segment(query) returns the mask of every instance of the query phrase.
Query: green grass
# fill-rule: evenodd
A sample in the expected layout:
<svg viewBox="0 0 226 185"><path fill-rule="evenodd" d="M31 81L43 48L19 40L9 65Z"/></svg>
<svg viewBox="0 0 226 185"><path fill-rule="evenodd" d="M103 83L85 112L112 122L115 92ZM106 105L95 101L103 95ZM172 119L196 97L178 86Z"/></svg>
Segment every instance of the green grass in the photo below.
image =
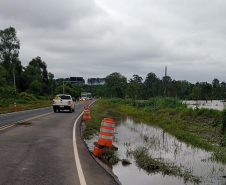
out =
<svg viewBox="0 0 226 185"><path fill-rule="evenodd" d="M105 115L105 110L109 109L110 106L107 104L100 103L102 104L96 103L93 104L91 112L91 117L92 119L88 121L86 121L86 128L84 132L83 131L83 136L85 139L89 139L90 138L95 134L99 134L100 126L101 126L101 122L103 119Z"/></svg>
<svg viewBox="0 0 226 185"><path fill-rule="evenodd" d="M113 165L119 162L120 161L122 160L118 157L118 153L114 151L108 150L106 149L102 154L97 157L100 158L104 163L109 165Z"/></svg>
<svg viewBox="0 0 226 185"><path fill-rule="evenodd" d="M180 101L176 99L167 99L165 103L162 98L156 98L153 100L143 101L138 103L129 100L115 99L106 99L108 100L101 99L96 102L92 112L91 111L92 119L96 116L93 121L92 126L90 125L90 129L94 129L99 130L101 121L104 117L105 112L109 109L120 112L132 117L135 120L144 122L150 125L154 125L158 126L167 132L173 135L181 141L196 147L204 149L207 151L213 151L213 155L211 159L225 163L226 163L226 147L222 147L225 141L224 135L222 135L222 111L210 109L198 108L195 109L189 108ZM89 128L87 132L86 138L89 138ZM90 133L94 134L94 131L90 131ZM143 102L144 105L140 104ZM177 104L176 101L179 101ZM222 146L219 144L222 143Z"/></svg>
<svg viewBox="0 0 226 185"><path fill-rule="evenodd" d="M17 106L17 111L21 111L33 109L46 107L51 106L52 106L52 100L41 100L33 101L19 100L19 102L18 100L16 104ZM0 114L8 113L13 112L14 112L14 104L13 102L15 101L11 101L9 105L2 107L0 107Z"/></svg>
<svg viewBox="0 0 226 185"><path fill-rule="evenodd" d="M201 178L196 176L192 175L192 170L190 169L188 169L180 165L181 166L176 166L176 165L172 163L168 163L163 160L164 159L158 158L160 159L152 158L148 153L148 149L144 147L138 147L133 151L133 155L135 159L138 166L143 169L150 173L160 172L164 176L166 175L179 177L184 179L185 184L189 181L195 183L195 184L199 184L201 182Z"/></svg>

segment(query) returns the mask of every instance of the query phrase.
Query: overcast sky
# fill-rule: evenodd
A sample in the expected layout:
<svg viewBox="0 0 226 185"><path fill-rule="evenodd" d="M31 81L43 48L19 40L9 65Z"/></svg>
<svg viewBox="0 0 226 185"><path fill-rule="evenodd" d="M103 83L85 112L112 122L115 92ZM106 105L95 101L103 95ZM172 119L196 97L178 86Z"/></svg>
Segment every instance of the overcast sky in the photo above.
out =
<svg viewBox="0 0 226 185"><path fill-rule="evenodd" d="M17 36L20 41L21 47L19 57L23 66L27 66L31 59L40 56L47 64L47 70L54 74L55 78L64 78L73 76L82 77L87 81L87 78L103 78L114 72L118 72L127 77L128 81L135 74L140 75L145 81L146 76L149 72L153 72L161 79L164 75L166 65L168 69L168 74L172 79L179 80L186 80L192 83L201 82L207 82L211 83L215 77L221 81L226 81L226 10L226 1L222 0L103 0L68 0L64 1L58 0L0 0L0 31L11 26L17 30Z"/></svg>

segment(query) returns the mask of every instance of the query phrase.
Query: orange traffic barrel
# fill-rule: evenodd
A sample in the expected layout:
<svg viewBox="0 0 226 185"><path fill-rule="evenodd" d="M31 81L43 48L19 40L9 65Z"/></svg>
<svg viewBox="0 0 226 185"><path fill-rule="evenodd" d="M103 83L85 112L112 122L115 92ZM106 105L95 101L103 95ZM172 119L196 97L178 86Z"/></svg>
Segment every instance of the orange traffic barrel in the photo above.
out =
<svg viewBox="0 0 226 185"><path fill-rule="evenodd" d="M113 121L113 119L108 118L104 118L101 123L101 125L99 135L98 144L100 145L109 146L107 147L112 147L113 140L113 136L115 124Z"/></svg>
<svg viewBox="0 0 226 185"><path fill-rule="evenodd" d="M84 108L83 117L83 121L91 120L90 111L89 110L89 106L87 107L86 105Z"/></svg>
<svg viewBox="0 0 226 185"><path fill-rule="evenodd" d="M17 112L17 106L15 101L14 104L14 112Z"/></svg>
<svg viewBox="0 0 226 185"><path fill-rule="evenodd" d="M94 146L93 155L98 157L99 156L105 151L103 150L105 149Z"/></svg>

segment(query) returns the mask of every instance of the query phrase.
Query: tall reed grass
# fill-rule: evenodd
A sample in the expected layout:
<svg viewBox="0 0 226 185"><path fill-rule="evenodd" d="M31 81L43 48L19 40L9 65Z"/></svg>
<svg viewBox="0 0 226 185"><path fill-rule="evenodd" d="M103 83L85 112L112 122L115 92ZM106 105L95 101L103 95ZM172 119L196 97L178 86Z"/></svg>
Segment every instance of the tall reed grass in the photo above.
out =
<svg viewBox="0 0 226 185"><path fill-rule="evenodd" d="M213 151L213 159L221 161L226 163L226 147L221 147L222 139L224 131L226 128L226 110L221 111L212 109L198 108L193 109L188 107L183 102L176 98L154 98L149 100L143 101L138 101L118 99L107 99L97 102L101 104L106 104L110 105L116 109L120 112L132 117L136 120L145 122L151 125L156 125L178 138L178 139L196 147L202 148L208 151ZM220 151L222 152L215 152Z"/></svg>
<svg viewBox="0 0 226 185"><path fill-rule="evenodd" d="M103 119L105 115L106 110L110 107L108 104L101 102L103 103L97 103L97 102L92 105L91 113L91 117L92 119L88 121L86 121L86 128L83 134L83 136L86 140L87 139L91 138L94 134L98 134L100 129L101 122Z"/></svg>
<svg viewBox="0 0 226 185"><path fill-rule="evenodd" d="M158 172L162 173L163 176L167 175L172 176L176 176L184 179L184 182L185 184L190 181L191 182L195 183L193 184L198 184L201 182L201 178L192 174L193 173L191 169L188 169L182 166L176 166L176 165L172 163L168 163L163 160L164 159L158 158L160 159L154 158L148 153L148 149L144 147L138 147L133 151L133 155L139 167L147 171L152 173L154 172Z"/></svg>
<svg viewBox="0 0 226 185"><path fill-rule="evenodd" d="M138 108L144 108L146 107L155 109L168 108L173 108L182 107L187 108L187 105L183 103L183 102L176 98L161 98L158 97L147 100L135 100L125 99L117 99L115 98L111 99L107 99L106 102L113 103L117 104L128 105Z"/></svg>

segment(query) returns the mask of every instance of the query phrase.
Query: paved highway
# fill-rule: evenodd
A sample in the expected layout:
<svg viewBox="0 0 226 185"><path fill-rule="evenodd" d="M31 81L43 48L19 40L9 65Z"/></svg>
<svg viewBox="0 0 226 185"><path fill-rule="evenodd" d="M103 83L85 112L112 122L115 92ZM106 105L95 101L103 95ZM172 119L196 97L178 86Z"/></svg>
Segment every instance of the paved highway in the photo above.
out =
<svg viewBox="0 0 226 185"><path fill-rule="evenodd" d="M47 107L45 108L35 109L31 110L16 112L5 114L0 114L0 127L6 125L13 123L29 118L36 116L41 115L48 113L52 113L52 107Z"/></svg>
<svg viewBox="0 0 226 185"><path fill-rule="evenodd" d="M52 107L2 115L0 115L0 184L3 185L116 185L120 183L102 167L97 163L88 150L84 142L81 138L80 131L80 127L83 109L85 105L92 103L92 101L86 102L77 102L75 111L73 114L66 111L59 113L53 113Z"/></svg>

